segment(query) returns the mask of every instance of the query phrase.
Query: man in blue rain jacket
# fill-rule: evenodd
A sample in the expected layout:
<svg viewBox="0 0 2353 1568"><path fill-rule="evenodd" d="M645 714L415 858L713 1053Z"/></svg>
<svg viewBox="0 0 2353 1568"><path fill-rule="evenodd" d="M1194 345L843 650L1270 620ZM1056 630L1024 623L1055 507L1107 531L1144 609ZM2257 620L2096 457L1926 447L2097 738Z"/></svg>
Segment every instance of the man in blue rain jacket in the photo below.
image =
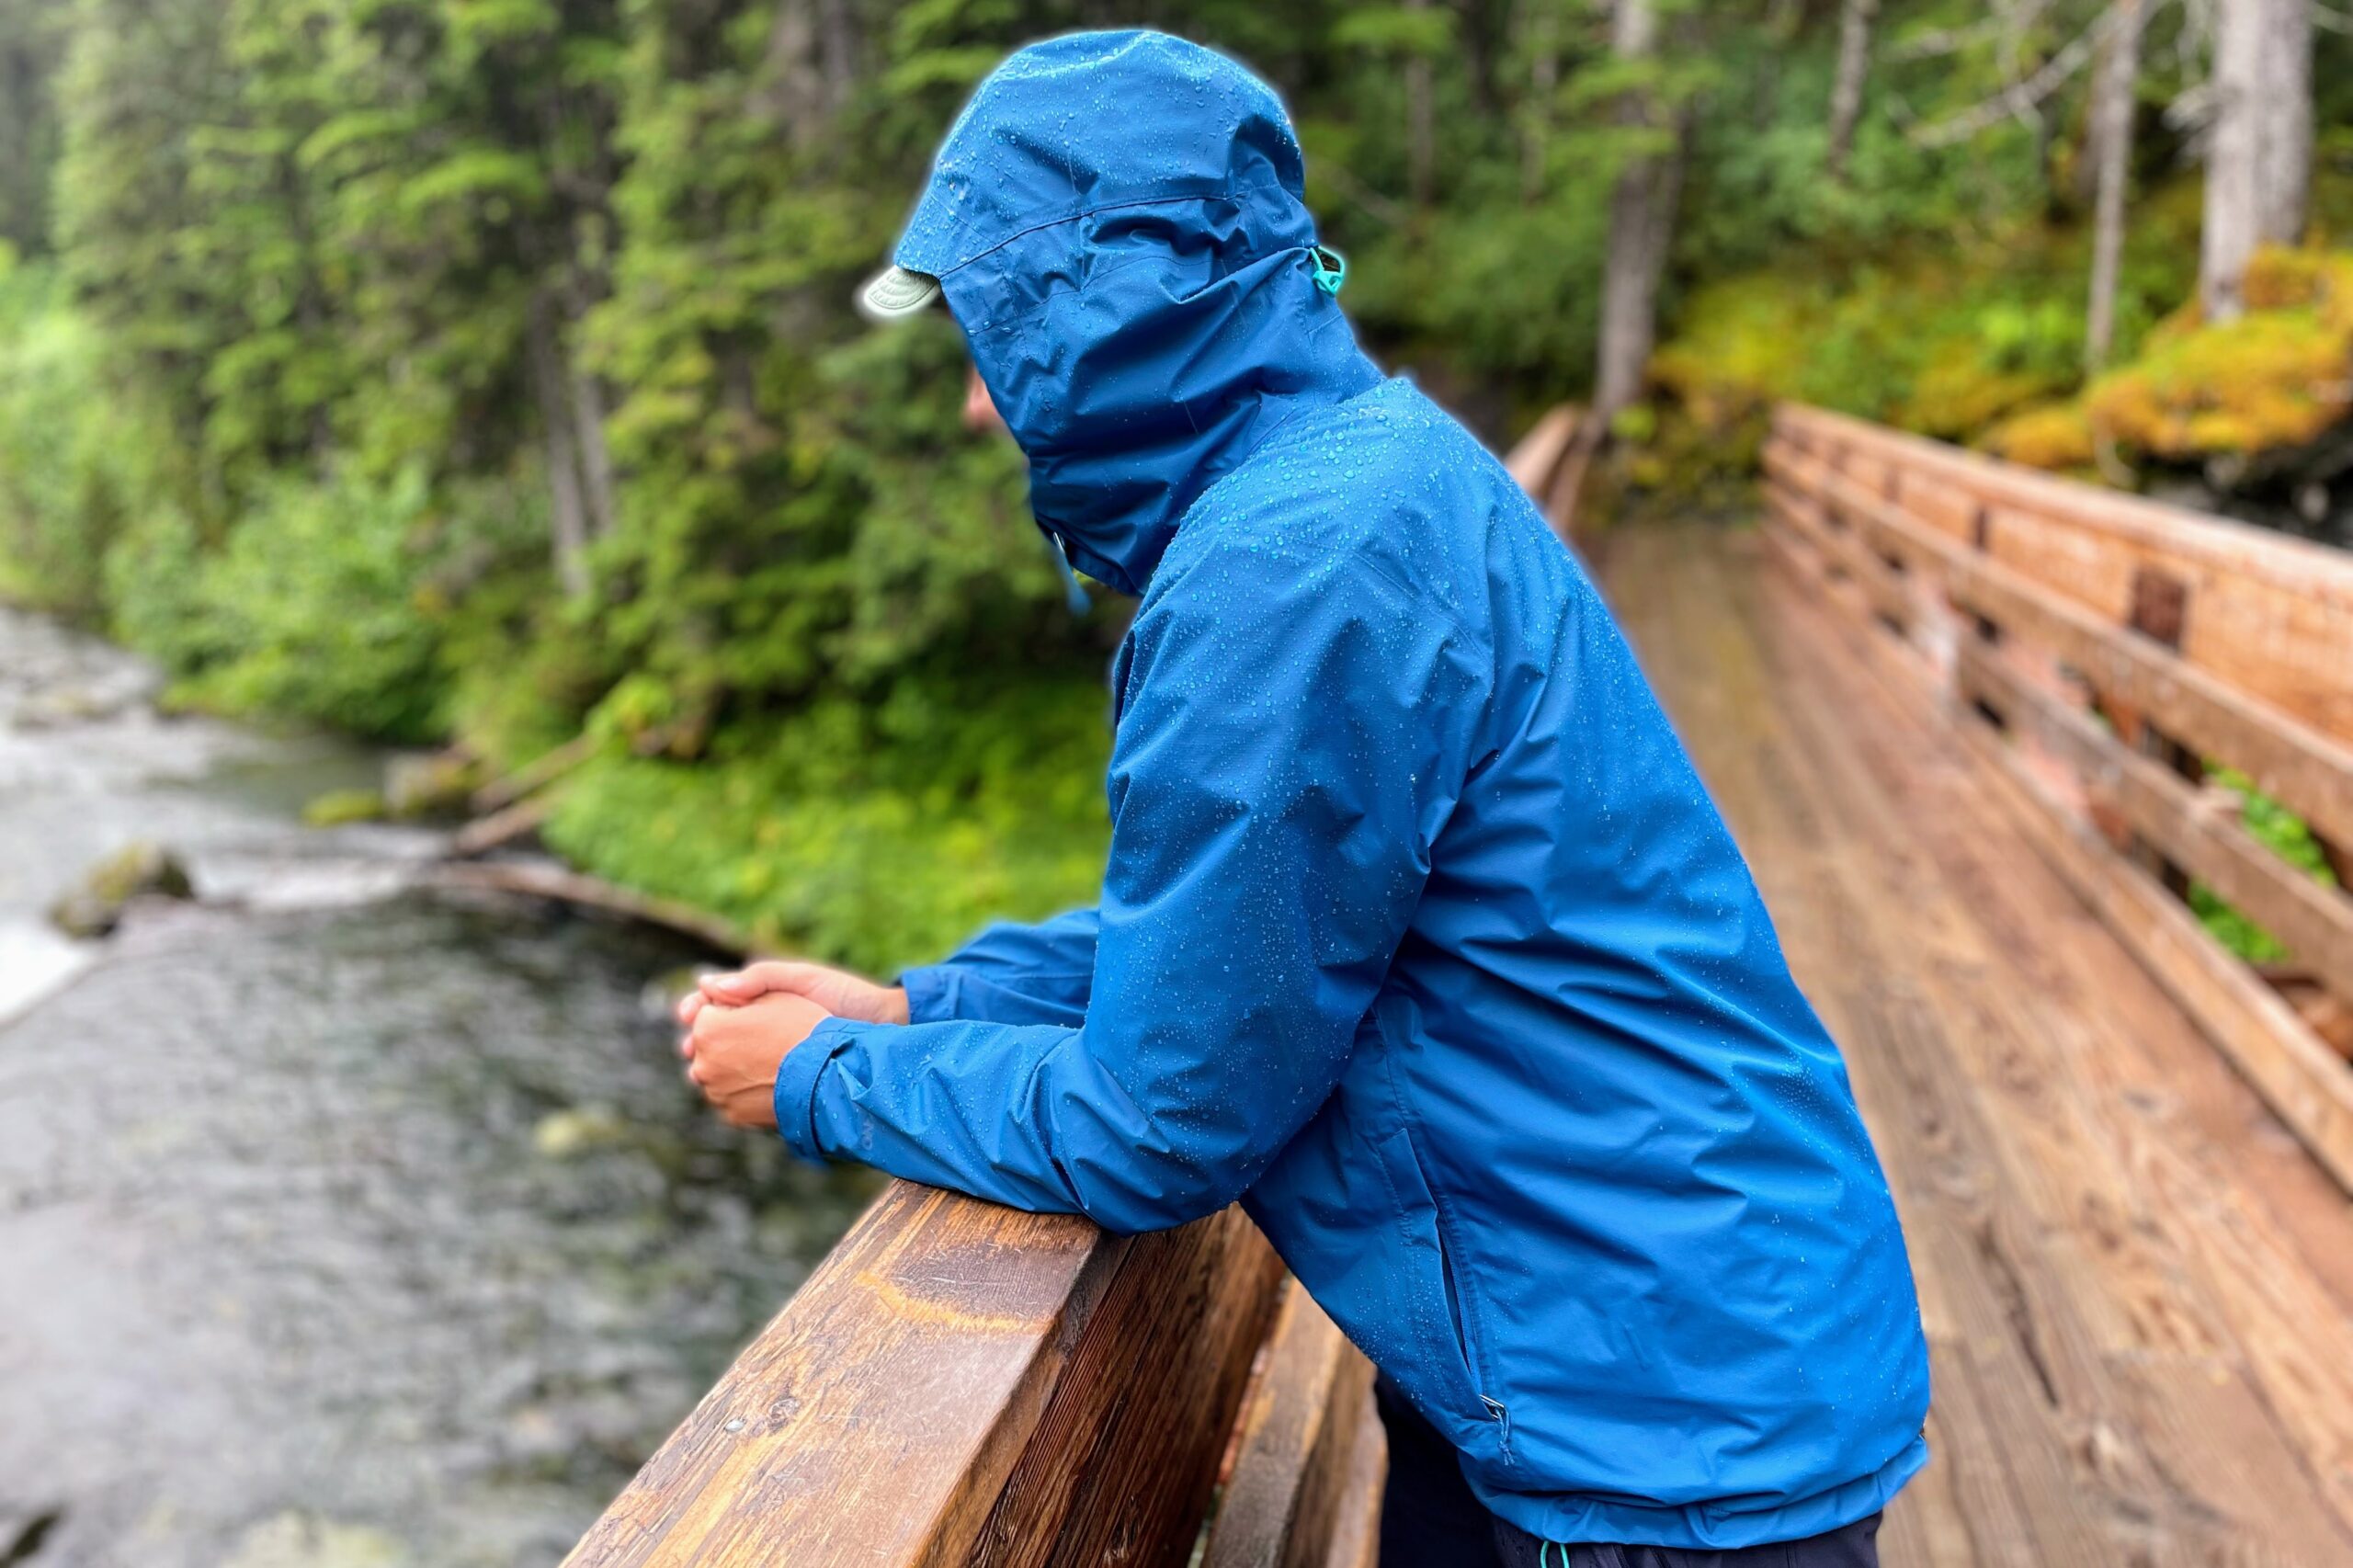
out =
<svg viewBox="0 0 2353 1568"><path fill-rule="evenodd" d="M1358 350L1302 197L1302 154L1276 94L1233 62L1164 35L1067 36L1021 51L984 82L949 135L871 305L891 313L944 296L995 404L1029 459L1036 518L1079 571L1142 601L1113 671L1112 840L1099 907L1029 926L1001 926L893 989L809 966L767 966L712 983L686 1044L697 1081L739 1120L775 1120L789 1145L1035 1210L1078 1211L1120 1233L1174 1227L1240 1199L1306 1288L1380 1368L1392 1437L1390 1568L1429 1562L1870 1562L1877 1513L1924 1460L1927 1359L1899 1222L1835 1047L1793 983L1747 869L1592 585L1506 473L1454 420Z"/></svg>

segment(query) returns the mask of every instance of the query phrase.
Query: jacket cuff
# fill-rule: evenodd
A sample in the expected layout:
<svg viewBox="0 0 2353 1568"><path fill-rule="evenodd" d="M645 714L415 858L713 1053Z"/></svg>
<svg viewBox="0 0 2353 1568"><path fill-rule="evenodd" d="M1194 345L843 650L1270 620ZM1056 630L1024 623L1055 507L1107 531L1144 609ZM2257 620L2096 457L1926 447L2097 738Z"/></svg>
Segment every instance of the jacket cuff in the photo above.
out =
<svg viewBox="0 0 2353 1568"><path fill-rule="evenodd" d="M790 1150L803 1160L823 1163L827 1159L815 1130L815 1096L824 1071L851 1038L848 1032L855 1021L834 1017L822 1022L798 1045L788 1052L779 1065L772 1096L779 1132Z"/></svg>
<svg viewBox="0 0 2353 1568"><path fill-rule="evenodd" d="M955 997L958 976L954 965L943 963L904 970L898 979L906 994L910 1023L918 1024L942 1021L957 1017Z"/></svg>

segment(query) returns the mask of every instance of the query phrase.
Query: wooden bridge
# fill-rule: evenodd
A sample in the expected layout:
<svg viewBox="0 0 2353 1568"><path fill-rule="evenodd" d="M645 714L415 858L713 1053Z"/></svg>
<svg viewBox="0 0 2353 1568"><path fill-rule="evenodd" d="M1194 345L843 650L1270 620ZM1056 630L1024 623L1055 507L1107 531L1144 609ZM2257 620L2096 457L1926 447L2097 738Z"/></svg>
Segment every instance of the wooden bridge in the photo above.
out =
<svg viewBox="0 0 2353 1568"><path fill-rule="evenodd" d="M1893 1506L1882 1540L1888 1564L2353 1564L2353 557L2050 479L1806 408L1778 416L1761 527L1626 530L1593 551L1620 614L1758 876L1799 978L1841 1042L1904 1217L1934 1358L1933 1462ZM1370 1568L1384 1459L1364 1364L1234 1211L1162 1236L1127 1239L901 1184L889 1190L578 1546L571 1564L1138 1564ZM1558 415L1514 453L1515 472L1548 502L1574 490L1582 449ZM2242 825L2248 786L2304 823L2333 878L2290 863ZM2246 964L2208 936L2188 897L2224 900L2283 943L2288 960Z"/></svg>

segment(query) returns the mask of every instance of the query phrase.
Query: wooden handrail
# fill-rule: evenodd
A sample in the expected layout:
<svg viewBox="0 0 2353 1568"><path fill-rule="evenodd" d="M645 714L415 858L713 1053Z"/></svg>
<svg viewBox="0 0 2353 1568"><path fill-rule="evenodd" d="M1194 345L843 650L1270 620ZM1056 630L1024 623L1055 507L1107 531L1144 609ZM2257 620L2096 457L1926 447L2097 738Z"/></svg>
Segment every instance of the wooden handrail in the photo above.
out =
<svg viewBox="0 0 2353 1568"><path fill-rule="evenodd" d="M2207 935L2178 897L2193 877L2273 932L2296 956L2299 981L2353 1004L2353 896L2344 885L2353 847L2353 556L2234 523L2061 480L1813 408L1780 407L1765 456L1768 538L1811 585L1896 633L1949 696L1956 717L2040 824L2034 834L2052 860L2340 1180L2353 1188L2353 1071L2290 1003ZM2340 876L2334 887L2294 869L2245 831L2234 798L2200 782L2210 762L2234 767L2308 824Z"/></svg>
<svg viewBox="0 0 2353 1568"><path fill-rule="evenodd" d="M1563 542L1575 543L1577 510L1586 475L1595 451L1594 432L1585 410L1574 404L1559 404L1549 410L1514 446L1503 460L1511 476L1531 498Z"/></svg>
<svg viewBox="0 0 2353 1568"><path fill-rule="evenodd" d="M1772 450L1815 460L1866 493L1895 505L1923 526L2026 574L2113 625L2128 622L2139 586L2153 580L2179 587L2190 603L2177 649L2187 665L2210 670L2246 695L2262 699L2341 741L2353 742L2353 685L2345 675L2346 650L2353 644L2353 558L2344 551L2238 522L2068 481L1820 409L1785 404L1776 410Z"/></svg>
<svg viewBox="0 0 2353 1568"><path fill-rule="evenodd" d="M2163 764L2127 749L2084 710L2018 669L1996 648L1969 641L1959 649L1958 687L1963 698L1990 706L2010 725L2029 730L2045 749L2063 758L2171 859L2213 887L2222 897L2248 914L2327 974L2353 977L2353 902L2291 868L2256 840L2236 821L2236 797L2218 801L2204 796Z"/></svg>
<svg viewBox="0 0 2353 1568"><path fill-rule="evenodd" d="M1276 1307L1280 1262L1236 1209L1160 1235L1112 1238L1080 1218L1028 1214L907 1183L893 1183L631 1482L566 1559L567 1568L652 1568L653 1564L792 1564L794 1568L903 1568L1121 1562L1181 1566L1191 1554L1253 1364Z"/></svg>
<svg viewBox="0 0 2353 1568"><path fill-rule="evenodd" d="M1909 566L1933 573L1946 585L1953 603L2048 647L2108 696L2141 710L2168 731L2247 773L2256 785L2333 837L2353 844L2353 748L2268 702L2233 689L2227 683L2139 635L2109 624L2023 574L1960 546L1834 472L1778 451L1768 451L1767 472L1783 486L1768 494L1811 530L1827 521L1805 507L1827 504L1870 532L1873 543ZM1876 597L1891 591L1868 564L1845 556L1850 569L1873 577Z"/></svg>
<svg viewBox="0 0 2353 1568"><path fill-rule="evenodd" d="M2027 513L2222 574L2262 582L2291 594L2353 611L2353 560L2343 551L2219 516L2077 483L1938 441L1817 407L1784 403L1774 411L1774 439L1802 450L1865 459L1913 480L1940 480L1981 502Z"/></svg>

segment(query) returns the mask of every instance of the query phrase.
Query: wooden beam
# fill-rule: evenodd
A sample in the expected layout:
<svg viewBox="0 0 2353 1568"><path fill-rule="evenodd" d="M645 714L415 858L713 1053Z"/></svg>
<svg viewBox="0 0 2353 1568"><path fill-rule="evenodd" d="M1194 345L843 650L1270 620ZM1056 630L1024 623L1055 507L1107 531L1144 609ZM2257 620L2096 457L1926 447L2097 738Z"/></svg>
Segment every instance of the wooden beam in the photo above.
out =
<svg viewBox="0 0 2353 1568"><path fill-rule="evenodd" d="M1821 411L1789 405L1776 411L1776 428L1784 446L1798 445L1849 481L1899 503L1941 535L1976 548L2110 623L2126 619L2136 575L2151 567L2178 579L2189 592L2182 658L2344 743L2353 744L2353 686L2342 674L2353 652L2353 555L2286 535L2061 479Z"/></svg>
<svg viewBox="0 0 2353 1568"><path fill-rule="evenodd" d="M2088 717L2010 668L2006 660L1979 642L1963 645L1956 672L1963 697L1984 702L2071 763L2089 788L2106 792L2127 821L2173 861L2212 886L2221 896L2271 931L2342 996L2353 1001L2353 898L2297 870L2251 835L2239 822L2234 809L2226 809L2162 764L2124 746Z"/></svg>
<svg viewBox="0 0 2353 1568"><path fill-rule="evenodd" d="M1982 555L1801 456L1768 448L1768 472L1802 494L1813 494L1835 505L1916 567L1940 574L1957 605L2001 624L2014 635L2044 643L2105 696L2133 708L2185 744L2246 773L2256 785L2329 838L2353 842L2353 748L2185 661L2145 638L2100 621L2095 615Z"/></svg>
<svg viewBox="0 0 2353 1568"><path fill-rule="evenodd" d="M1181 1230L1130 1239L1131 1253L1099 1308L1091 1314L1043 1417L965 1561L968 1568L1090 1568L1114 1562L1145 1568L1185 1568L1192 1557L1256 1357L1267 1335L1284 1272L1279 1257L1238 1207ZM876 1373L887 1381L896 1370L886 1363Z"/></svg>
<svg viewBox="0 0 2353 1568"><path fill-rule="evenodd" d="M1795 421L1766 451L1775 543L1826 560L1829 508L1927 580L1941 582L1953 603L2005 634L2005 649L2053 654L2104 696L2131 707L2192 747L2235 766L2330 839L2353 819L2353 751L2294 716L2073 602L1985 553L1984 508L1968 534L1912 514L1915 488L1900 466L1887 466L1876 494L1824 460L1822 432ZM2005 798L2045 856L2340 1184L2353 1192L2353 1074L2291 1005L2215 941L2184 903L2094 834L2075 801L2059 799L2017 749L1959 702L1962 735L1995 766ZM1984 700L2126 808L2134 824L2287 940L2317 950L2310 972L2347 976L2346 896L2300 876L2165 764L2129 751L1984 641L1963 639L1954 654L1955 695Z"/></svg>
<svg viewBox="0 0 2353 1568"><path fill-rule="evenodd" d="M1506 470L1533 500L1557 535L1573 547L1576 507L1587 470L1597 448L1597 432L1587 426L1585 409L1575 404L1559 404L1547 412L1504 460Z"/></svg>
<svg viewBox="0 0 2353 1568"><path fill-rule="evenodd" d="M1855 583L1871 610L1908 636L1915 617L1915 607L1906 586L1881 557L1872 551L1854 530L1833 526L1811 499L1785 487L1768 484L1767 501L1782 521L1808 541L1824 560L1839 567Z"/></svg>
<svg viewBox="0 0 2353 1568"><path fill-rule="evenodd" d="M2050 862L2234 1066L2347 1192L2353 1193L2353 1073L2254 971L2221 949L2188 909L2065 813L1989 724L1971 719L1960 726L1963 736L1992 766L2012 813Z"/></svg>
<svg viewBox="0 0 2353 1568"><path fill-rule="evenodd" d="M1358 1451L1363 1424L1377 1421L1370 1403L1373 1369L1295 1280L1287 1290L1269 1346L1267 1367L1243 1415L1239 1454L1207 1543L1202 1568L1321 1568L1328 1560L1350 1498L1351 1467L1361 1461Z"/></svg>
<svg viewBox="0 0 2353 1568"><path fill-rule="evenodd" d="M893 1183L564 1559L567 1568L793 1563L794 1568L954 1568L961 1564L1101 1562L1110 1531L1126 1542L1124 1562L1178 1568L1188 1555L1252 1354L1263 1336L1281 1270L1270 1248L1236 1210L1161 1235L1112 1238L1078 1217L1028 1214L907 1183Z"/></svg>
<svg viewBox="0 0 2353 1568"><path fill-rule="evenodd" d="M1347 1470L1337 1519L1323 1568L1378 1568L1380 1521L1383 1502L1388 1460L1385 1432L1368 1390L1356 1423L1357 1432Z"/></svg>
<svg viewBox="0 0 2353 1568"><path fill-rule="evenodd" d="M1540 502L1545 498L1555 473L1576 434L1579 422L1576 407L1561 403L1548 410L1503 459L1506 468L1520 487Z"/></svg>
<svg viewBox="0 0 2353 1568"><path fill-rule="evenodd" d="M2353 561L2344 551L2234 520L2081 483L1821 408L1784 403L1775 409L1774 430L1811 451L1859 453L1871 463L1938 479L1993 505L2049 516L2198 567L2253 577L2318 602L2353 610Z"/></svg>

